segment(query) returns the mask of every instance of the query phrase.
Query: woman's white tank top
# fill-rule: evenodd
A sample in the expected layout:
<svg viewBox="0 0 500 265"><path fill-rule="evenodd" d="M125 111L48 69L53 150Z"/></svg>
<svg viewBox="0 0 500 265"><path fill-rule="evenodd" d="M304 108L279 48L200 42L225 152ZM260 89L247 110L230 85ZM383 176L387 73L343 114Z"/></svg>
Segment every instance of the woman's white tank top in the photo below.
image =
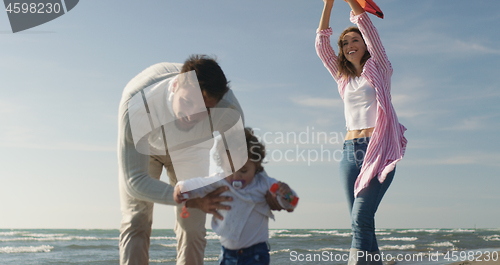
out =
<svg viewBox="0 0 500 265"><path fill-rule="evenodd" d="M360 130L374 127L376 122L377 104L375 90L363 76L351 78L344 91L344 108L347 130Z"/></svg>

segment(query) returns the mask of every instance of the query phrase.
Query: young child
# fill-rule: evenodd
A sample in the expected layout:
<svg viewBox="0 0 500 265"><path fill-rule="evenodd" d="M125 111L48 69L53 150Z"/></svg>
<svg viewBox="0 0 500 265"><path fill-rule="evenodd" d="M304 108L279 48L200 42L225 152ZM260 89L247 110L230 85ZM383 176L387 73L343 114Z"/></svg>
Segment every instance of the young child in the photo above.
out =
<svg viewBox="0 0 500 265"><path fill-rule="evenodd" d="M247 146L248 159L245 165L233 174L215 183L189 192L189 198L202 197L219 187L224 185L229 187L229 190L222 194L233 197L232 201L225 203L231 206L231 211L219 210L219 214L223 216L223 220L212 218L212 229L219 235L222 248L219 264L223 265L232 264L236 265L243 264L270 264L268 241L269 236L268 227L268 219L274 217L264 197L274 183L279 185L278 193L283 194L293 193L288 185L268 176L261 165L265 155L265 148L253 134L251 128L245 128L245 134ZM181 186L189 180L177 182L174 192L174 199L178 203L182 202ZM290 212L294 209L286 209Z"/></svg>

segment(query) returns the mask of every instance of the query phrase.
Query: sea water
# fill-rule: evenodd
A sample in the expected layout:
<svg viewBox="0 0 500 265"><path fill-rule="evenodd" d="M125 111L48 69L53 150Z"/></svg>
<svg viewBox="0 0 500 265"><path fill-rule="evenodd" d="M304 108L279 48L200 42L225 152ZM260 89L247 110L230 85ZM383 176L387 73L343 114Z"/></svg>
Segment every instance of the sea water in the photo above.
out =
<svg viewBox="0 0 500 265"><path fill-rule="evenodd" d="M15 264L117 264L119 260L118 245L119 230L88 230L40 229L0 229L0 265ZM405 264L417 263L440 264L450 263L474 257L479 253L500 249L500 229L377 229L376 233L380 250L384 254L384 258L391 257L390 263ZM282 229L280 230L270 230L271 264L348 264L344 259L348 255L352 235L349 229ZM176 242L173 230L153 230L151 238L150 255L150 264L175 264L176 254ZM219 237L209 229L207 233L207 247L205 253L205 265L216 265L220 252ZM469 256L472 250L474 256ZM490 259L496 259L493 254Z"/></svg>

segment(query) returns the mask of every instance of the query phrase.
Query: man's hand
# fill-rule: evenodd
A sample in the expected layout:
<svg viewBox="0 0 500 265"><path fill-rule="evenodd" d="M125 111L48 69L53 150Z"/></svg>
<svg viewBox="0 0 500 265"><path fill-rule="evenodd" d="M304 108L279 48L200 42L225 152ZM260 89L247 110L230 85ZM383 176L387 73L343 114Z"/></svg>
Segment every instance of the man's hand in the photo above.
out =
<svg viewBox="0 0 500 265"><path fill-rule="evenodd" d="M188 200L186 203L186 208L197 208L207 213L213 214L217 219L223 220L223 217L216 211L220 209L229 210L232 208L226 205L221 204L221 202L228 201L232 201L232 197L226 196L219 196L222 192L229 190L229 187L223 186L208 194L205 197Z"/></svg>
<svg viewBox="0 0 500 265"><path fill-rule="evenodd" d="M174 199L176 203L180 204L183 200L183 195L182 197L180 185L176 185L174 189L173 198Z"/></svg>

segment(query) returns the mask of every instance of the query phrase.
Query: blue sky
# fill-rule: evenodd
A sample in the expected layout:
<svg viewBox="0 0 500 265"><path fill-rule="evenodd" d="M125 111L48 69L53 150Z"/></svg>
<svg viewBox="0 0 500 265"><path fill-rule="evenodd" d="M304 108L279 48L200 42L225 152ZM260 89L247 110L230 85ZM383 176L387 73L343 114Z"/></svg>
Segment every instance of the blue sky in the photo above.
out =
<svg viewBox="0 0 500 265"><path fill-rule="evenodd" d="M270 228L349 228L350 222L335 158L314 159L314 154L339 153L345 128L342 104L335 83L315 53L314 40L323 4L322 0L281 0L263 1L200 0L94 1L83 1L62 17L27 31L12 34L6 13L0 11L0 169L0 228L119 228L120 220L116 150L118 104L124 87L131 78L150 65L160 62L182 62L192 53L216 55L245 111L246 125L254 127L266 142L271 157L265 167L269 175L290 184L299 194L301 203L294 214L279 213ZM404 160L398 164L396 176L377 213L377 228L441 228L500 227L500 177L500 145L496 135L500 128L500 95L497 63L500 58L500 36L496 33L500 23L500 2L495 0L450 2L426 0L410 1L377 0L386 17L382 20L372 16L395 70L392 81L393 103L401 121L407 128L408 148ZM344 1L336 0L331 21L334 42L342 30L350 25L348 5ZM172 228L174 223L172 206L156 205L153 227ZM319 134L331 136L326 142L311 139ZM308 161L301 160L300 153L312 155ZM281 157L288 151L288 161ZM288 141L279 137L289 134Z"/></svg>

